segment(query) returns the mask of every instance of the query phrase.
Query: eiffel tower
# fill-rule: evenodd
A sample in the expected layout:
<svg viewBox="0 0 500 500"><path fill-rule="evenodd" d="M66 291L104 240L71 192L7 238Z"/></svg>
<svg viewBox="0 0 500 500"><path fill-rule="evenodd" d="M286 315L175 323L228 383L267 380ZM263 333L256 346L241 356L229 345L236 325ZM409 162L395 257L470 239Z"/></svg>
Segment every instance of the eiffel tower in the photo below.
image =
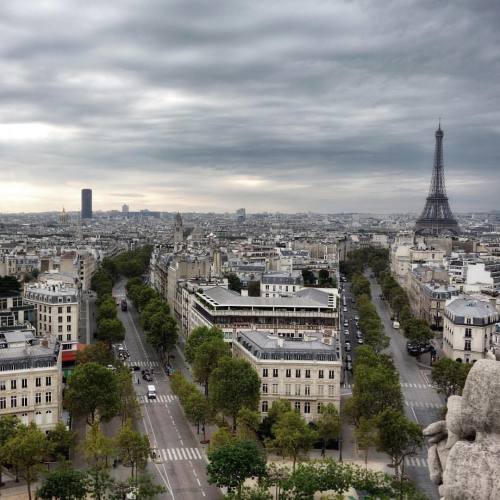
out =
<svg viewBox="0 0 500 500"><path fill-rule="evenodd" d="M451 211L446 193L445 184L443 158L443 138L444 134L439 124L438 128L435 133L436 140L434 158L434 163L431 184L424 209L417 221L415 227L415 233L433 235L458 234L459 230L458 224Z"/></svg>

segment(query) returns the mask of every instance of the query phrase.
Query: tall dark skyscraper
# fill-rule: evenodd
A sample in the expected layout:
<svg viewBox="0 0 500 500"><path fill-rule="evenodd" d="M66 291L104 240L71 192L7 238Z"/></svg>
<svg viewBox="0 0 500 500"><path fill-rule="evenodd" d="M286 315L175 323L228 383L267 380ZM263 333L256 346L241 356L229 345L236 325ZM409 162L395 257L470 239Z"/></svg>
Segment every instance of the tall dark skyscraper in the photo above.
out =
<svg viewBox="0 0 500 500"><path fill-rule="evenodd" d="M92 218L92 189L82 189L81 194L81 219L88 219Z"/></svg>
<svg viewBox="0 0 500 500"><path fill-rule="evenodd" d="M439 124L439 126L435 133L436 144L435 145L434 161L431 185L424 209L416 223L415 228L415 232L420 234L441 235L448 233L455 234L459 233L459 226L451 211L445 187L445 183L443 159L443 138L444 134Z"/></svg>

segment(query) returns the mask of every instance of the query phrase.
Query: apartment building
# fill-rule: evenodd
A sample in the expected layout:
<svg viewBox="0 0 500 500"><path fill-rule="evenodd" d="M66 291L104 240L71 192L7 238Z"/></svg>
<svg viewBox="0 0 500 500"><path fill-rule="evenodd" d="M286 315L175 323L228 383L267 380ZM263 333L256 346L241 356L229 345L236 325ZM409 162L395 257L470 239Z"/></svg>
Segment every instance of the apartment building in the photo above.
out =
<svg viewBox="0 0 500 500"><path fill-rule="evenodd" d="M247 360L261 377L261 390L259 408L262 416L266 416L274 401L285 399L290 401L293 409L301 413L308 422L318 419L322 406L331 403L340 408L340 386L342 362L339 356L339 351L335 337L324 338L320 335L314 334L304 336L301 340L286 339L281 336L258 330L238 330L234 336L233 347L233 357Z"/></svg>
<svg viewBox="0 0 500 500"><path fill-rule="evenodd" d="M193 327L202 325L219 327L224 333L227 341L231 341L237 330L246 329L253 329L281 335L288 338L302 338L309 332L323 332L328 335L338 331L338 289L305 288L296 292L295 296L274 298L244 296L221 287L213 287L196 293L193 300L190 323Z"/></svg>
<svg viewBox="0 0 500 500"><path fill-rule="evenodd" d="M2 255L0 258L0 276L15 276L20 279L29 273L40 270L40 258L35 255L26 255L22 253L17 254L12 254Z"/></svg>
<svg viewBox="0 0 500 500"><path fill-rule="evenodd" d="M291 273L279 272L267 272L262 274L260 285L260 297L273 298L292 296L297 292L303 288L303 279L300 271L290 272Z"/></svg>
<svg viewBox="0 0 500 500"><path fill-rule="evenodd" d="M31 304L26 304L20 292L6 292L4 293L0 293L0 326L9 326L9 327L17 325L34 324L36 320L36 308Z"/></svg>
<svg viewBox="0 0 500 500"><path fill-rule="evenodd" d="M0 416L12 415L18 417L23 424L34 422L43 430L49 430L54 427L61 417L62 409L61 349L58 341L34 338L31 333L19 331L0 331Z"/></svg>
<svg viewBox="0 0 500 500"><path fill-rule="evenodd" d="M470 362L485 358L486 353L492 348L496 341L496 324L500 320L500 316L494 305L489 302L478 300L471 297L459 297L446 304L443 335L443 351L446 356L457 361Z"/></svg>
<svg viewBox="0 0 500 500"><path fill-rule="evenodd" d="M55 282L41 283L29 284L25 286L24 298L27 304L33 304L37 310L36 328L38 336L51 337L61 342L63 350L76 350L78 341L79 316L80 310L80 295L77 287Z"/></svg>

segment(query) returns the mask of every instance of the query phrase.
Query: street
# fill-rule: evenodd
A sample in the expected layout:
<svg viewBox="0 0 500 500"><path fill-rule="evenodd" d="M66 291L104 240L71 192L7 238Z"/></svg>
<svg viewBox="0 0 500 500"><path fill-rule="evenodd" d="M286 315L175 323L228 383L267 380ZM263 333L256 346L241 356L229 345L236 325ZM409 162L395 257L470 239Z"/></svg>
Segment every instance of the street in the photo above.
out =
<svg viewBox="0 0 500 500"><path fill-rule="evenodd" d="M183 414L178 400L171 391L170 384L157 355L147 343L139 322L138 313L129 301L127 312L118 311L118 317L122 321L126 331L124 343L130 355L129 364L154 370L152 383L142 380L141 371L133 372L133 379L141 410L140 426L142 431L148 434L152 448L154 449L157 457L148 467L149 471L155 475L156 481L168 490L161 498L176 500L207 499L216 499L221 497L220 491L206 482L206 461L189 424ZM125 280L120 280L113 289L113 296L118 299L125 296ZM147 385L155 385L157 396L156 400L147 398Z"/></svg>
<svg viewBox="0 0 500 500"><path fill-rule="evenodd" d="M386 334L390 337L390 345L387 351L391 353L400 377L401 386L405 404L405 412L408 418L420 424L424 427L431 423L440 419L440 410L445 404L444 400L431 385L429 368L420 365L415 358L406 353L406 339L401 331L393 328L390 311L386 302L380 298L381 290L375 279L368 276L371 286L372 300L383 323ZM343 345L344 361L347 354L351 354L354 362L357 344L356 333L357 329L354 318L357 313L352 298L350 282L344 282L342 296L345 296L347 312L342 311L341 322L341 337ZM439 499L437 488L430 480L427 465L427 447L424 447L417 456L408 458L405 462L405 469L406 473L430 499ZM346 369L342 393L347 396L352 392L352 372ZM345 345L346 339L351 345L351 353L346 352ZM346 318L350 325L346 328L343 323ZM340 306L343 310L343 301L341 297ZM349 335L345 335L345 329L349 330Z"/></svg>

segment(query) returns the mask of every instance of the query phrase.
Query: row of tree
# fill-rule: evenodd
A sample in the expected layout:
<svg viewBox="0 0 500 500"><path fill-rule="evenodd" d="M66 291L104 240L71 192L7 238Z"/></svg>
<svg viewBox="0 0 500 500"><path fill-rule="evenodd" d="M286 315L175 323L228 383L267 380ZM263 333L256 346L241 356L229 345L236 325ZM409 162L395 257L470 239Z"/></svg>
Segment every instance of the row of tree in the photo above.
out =
<svg viewBox="0 0 500 500"><path fill-rule="evenodd" d="M176 321L170 314L170 309L168 305L156 291L148 285L144 284L140 278L135 277L128 280L126 285L127 295L139 312L141 325L146 333L147 340L159 354L162 360L168 359L168 354L175 348L178 337L178 329Z"/></svg>

